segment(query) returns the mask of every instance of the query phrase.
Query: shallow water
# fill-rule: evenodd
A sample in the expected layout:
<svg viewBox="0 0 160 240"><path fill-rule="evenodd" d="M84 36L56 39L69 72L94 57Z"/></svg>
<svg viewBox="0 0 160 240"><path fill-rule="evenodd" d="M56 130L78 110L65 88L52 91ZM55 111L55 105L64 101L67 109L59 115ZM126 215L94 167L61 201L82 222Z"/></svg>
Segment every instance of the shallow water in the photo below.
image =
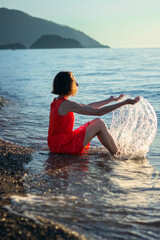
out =
<svg viewBox="0 0 160 240"><path fill-rule="evenodd" d="M160 231L160 184L159 180L160 164L160 151L159 147L160 133L159 125L160 121L160 111L159 107L160 101L160 49L57 49L55 50L28 50L12 51L8 50L0 52L0 97L0 101L4 103L0 105L0 126L1 138L26 146L30 146L36 150L30 162L24 166L27 172L24 176L23 187L26 195L22 196L12 195L11 200L12 204L6 208L18 214L25 215L35 220L41 218L60 223L69 228L88 238L96 239L159 239ZM79 84L79 91L74 100L83 103L87 103L123 93L134 97L138 95L143 96L153 107L157 115L158 127L156 135L145 158L137 158L127 159L126 157L116 158L111 157L105 149L101 147L98 141L94 139L91 144L91 149L82 156L54 155L45 150L48 126L49 106L54 95L50 95L53 75L62 70L69 70L74 73ZM76 116L75 128L93 118L89 116ZM110 128L112 117L112 113L102 118Z"/></svg>

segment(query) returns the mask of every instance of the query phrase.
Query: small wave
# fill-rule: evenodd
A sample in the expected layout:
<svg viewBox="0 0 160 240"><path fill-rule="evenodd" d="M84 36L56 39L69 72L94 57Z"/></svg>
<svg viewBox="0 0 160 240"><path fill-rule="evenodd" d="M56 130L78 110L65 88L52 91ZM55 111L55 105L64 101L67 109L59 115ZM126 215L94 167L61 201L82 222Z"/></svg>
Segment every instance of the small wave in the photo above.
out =
<svg viewBox="0 0 160 240"><path fill-rule="evenodd" d="M83 235L79 234L77 231L73 230L64 224L47 218L44 216L38 215L31 211L30 211L29 207L27 210L27 205L29 206L38 202L36 201L38 201L40 205L42 200L43 200L43 198L36 195L28 194L26 197L14 196L11 197L12 206L4 206L4 208L8 210L10 213L24 217L34 221L37 224L39 224L52 229L53 234L54 238L56 234L59 236L63 236L64 238L62 239L68 239L83 240L87 240L87 238ZM62 197L62 199L56 199L56 200L64 202L65 197ZM23 206L21 209L21 204L23 204ZM34 209L33 205L32 207L32 211Z"/></svg>
<svg viewBox="0 0 160 240"><path fill-rule="evenodd" d="M86 154L93 157L93 158L96 157L96 158L98 157L103 158L109 160L127 160L141 160L146 159L146 153L145 153L141 151L134 151L132 152L128 151L128 152L123 150L123 146L120 146L119 144L119 149L121 150L119 154L115 155L110 154L108 150L105 147L101 146L91 146L89 150L86 150Z"/></svg>

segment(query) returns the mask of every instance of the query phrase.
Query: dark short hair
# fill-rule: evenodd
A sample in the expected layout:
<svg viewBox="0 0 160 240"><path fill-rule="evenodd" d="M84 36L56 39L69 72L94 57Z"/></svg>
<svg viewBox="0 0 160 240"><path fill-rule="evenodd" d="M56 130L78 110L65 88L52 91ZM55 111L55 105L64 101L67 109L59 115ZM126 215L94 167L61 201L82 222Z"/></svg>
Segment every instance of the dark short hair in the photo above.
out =
<svg viewBox="0 0 160 240"><path fill-rule="evenodd" d="M75 95L77 91L76 82L74 77L72 73L73 72L63 71L61 72L59 72L55 77L53 81L53 88L52 93L54 94L66 96L73 95Z"/></svg>

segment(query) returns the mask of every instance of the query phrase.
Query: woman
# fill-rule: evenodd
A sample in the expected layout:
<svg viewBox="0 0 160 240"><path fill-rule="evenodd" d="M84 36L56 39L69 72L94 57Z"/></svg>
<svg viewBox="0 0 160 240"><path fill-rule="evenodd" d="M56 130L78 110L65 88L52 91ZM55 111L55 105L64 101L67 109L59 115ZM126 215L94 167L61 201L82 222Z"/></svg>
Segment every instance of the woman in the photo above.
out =
<svg viewBox="0 0 160 240"><path fill-rule="evenodd" d="M110 112L118 108L127 104L133 104L137 103L140 99L140 97L136 97L135 99L128 99L122 102L117 103L113 105L107 106L103 106L114 101L118 101L120 99L125 95L121 94L118 98L112 96L108 99L102 101L91 103L86 105L82 104L72 101L68 100L68 96L73 96L77 93L77 89L78 85L72 72L59 72L55 77L53 83L53 88L52 93L58 95L51 104L49 124L48 137L48 144L50 151L55 153L70 154L81 154L85 148L89 148L90 141L96 136L97 136L99 140L108 150L112 154L118 154L118 149L111 135L110 134L106 125L100 118L96 118L89 122L88 122L77 129L73 131L74 123L74 113L82 114L84 115L101 116Z"/></svg>

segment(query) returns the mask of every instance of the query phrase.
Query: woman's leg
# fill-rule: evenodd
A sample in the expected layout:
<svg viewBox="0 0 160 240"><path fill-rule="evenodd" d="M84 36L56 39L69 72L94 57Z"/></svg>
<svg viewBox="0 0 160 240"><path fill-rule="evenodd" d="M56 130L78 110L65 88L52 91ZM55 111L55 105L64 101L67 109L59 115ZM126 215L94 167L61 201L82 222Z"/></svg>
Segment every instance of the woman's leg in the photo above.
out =
<svg viewBox="0 0 160 240"><path fill-rule="evenodd" d="M108 149L110 153L115 154L118 152L118 149L111 135L110 134L106 125L101 119L97 118L93 120L92 120L88 126L87 126L84 140L83 145L84 146L85 146L96 136L97 136L102 144Z"/></svg>

